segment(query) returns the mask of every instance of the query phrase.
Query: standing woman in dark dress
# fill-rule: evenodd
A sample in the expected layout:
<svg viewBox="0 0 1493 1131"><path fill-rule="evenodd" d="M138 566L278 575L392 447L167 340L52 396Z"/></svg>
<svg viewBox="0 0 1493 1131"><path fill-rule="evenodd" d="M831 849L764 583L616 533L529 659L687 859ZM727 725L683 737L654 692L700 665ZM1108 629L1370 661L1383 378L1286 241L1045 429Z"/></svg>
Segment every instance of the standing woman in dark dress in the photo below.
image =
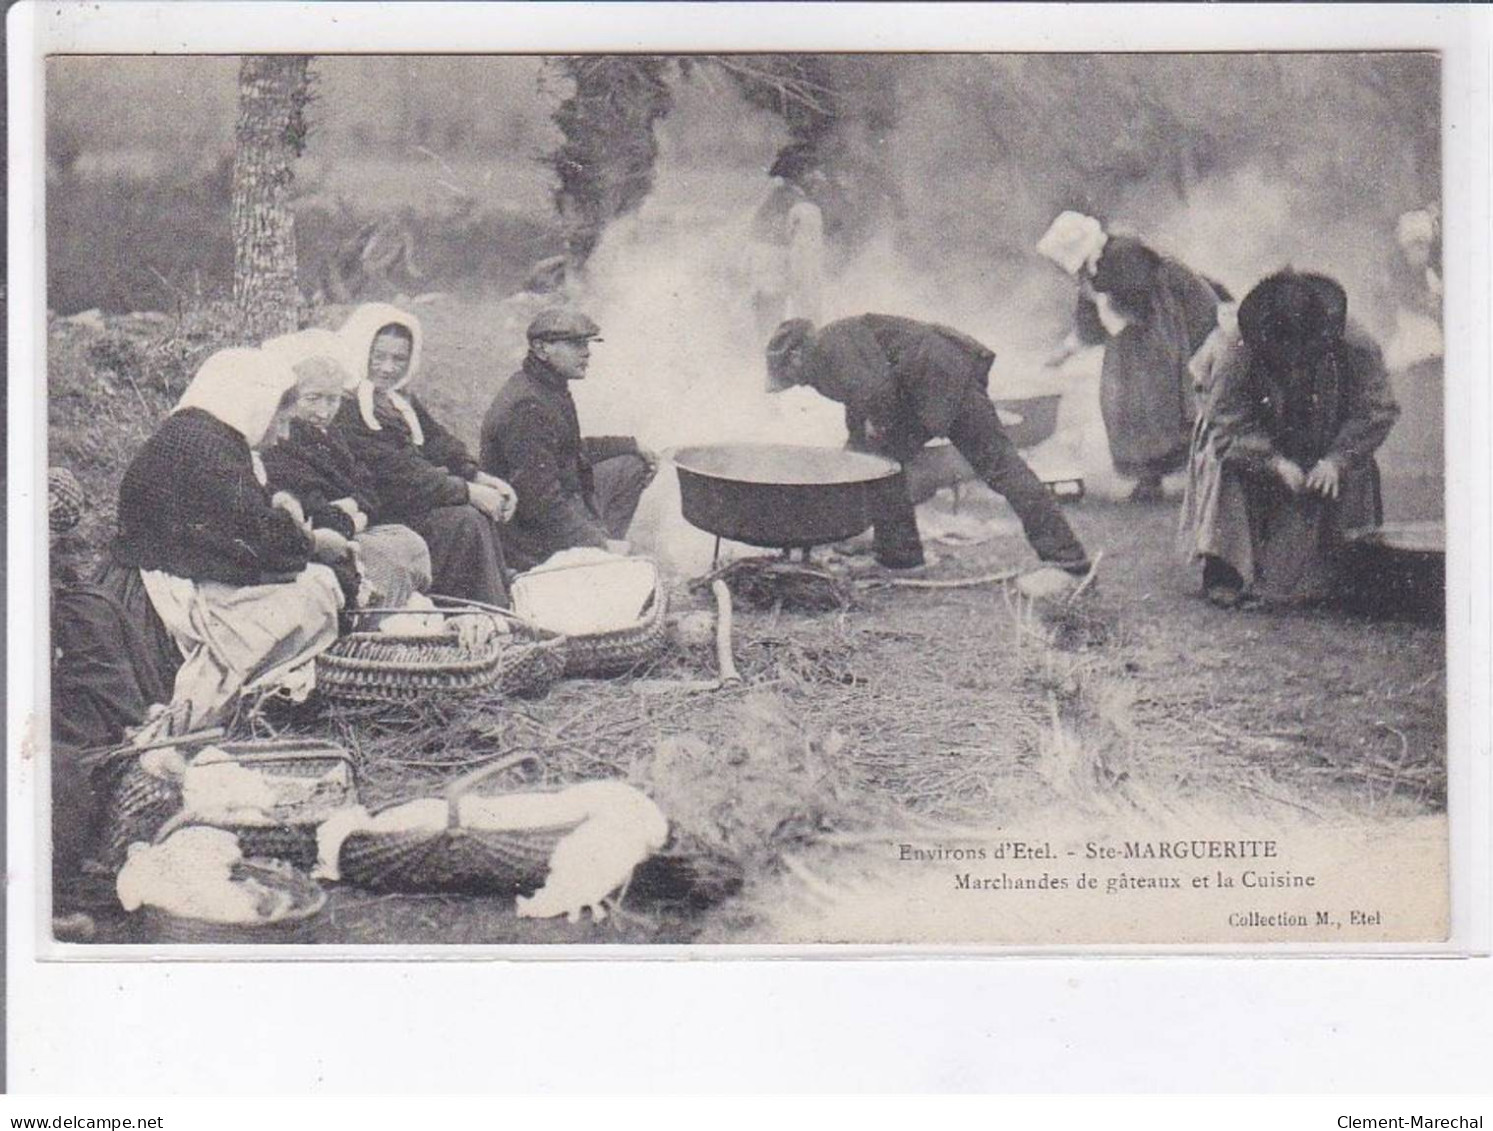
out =
<svg viewBox="0 0 1493 1131"><path fill-rule="evenodd" d="M349 372L348 393L333 423L356 458L369 473L380 500L383 521L405 525L424 537L430 552L434 593L506 606L508 599L502 552L495 525L513 515L517 497L505 482L483 473L466 447L432 417L416 397L404 391L420 370L421 330L417 318L395 307L374 302L356 308L338 332L344 367Z"/></svg>
<svg viewBox="0 0 1493 1131"><path fill-rule="evenodd" d="M1100 390L1102 414L1116 471L1137 482L1130 498L1141 503L1162 498L1162 477L1187 465L1195 413L1188 362L1217 325L1217 303L1228 294L1193 271L1130 237L1108 235L1097 220L1073 211L1058 215L1036 249L1079 282L1080 293L1074 328L1053 363L1059 362L1083 345L1105 344Z"/></svg>

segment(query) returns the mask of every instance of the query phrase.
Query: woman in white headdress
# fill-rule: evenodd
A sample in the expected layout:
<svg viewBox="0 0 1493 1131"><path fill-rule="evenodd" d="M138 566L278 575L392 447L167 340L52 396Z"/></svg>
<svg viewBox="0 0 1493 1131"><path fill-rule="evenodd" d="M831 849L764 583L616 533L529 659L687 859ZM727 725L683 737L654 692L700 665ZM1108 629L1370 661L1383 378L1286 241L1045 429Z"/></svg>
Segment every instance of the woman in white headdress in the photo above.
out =
<svg viewBox="0 0 1493 1131"><path fill-rule="evenodd" d="M517 497L503 480L483 473L464 444L434 419L408 387L419 372L422 338L419 320L394 306L372 302L356 308L337 333L344 368L348 371L347 395L333 423L353 454L369 474L380 501L381 520L408 526L423 537L430 551L434 592L506 606L508 598L503 556L495 525L512 517Z"/></svg>
<svg viewBox="0 0 1493 1131"><path fill-rule="evenodd" d="M423 538L406 526L384 522L380 498L368 470L361 465L338 430L330 427L343 402L348 375L340 360L341 344L336 335L325 329L309 329L270 340L262 348L291 362L297 377L297 405L286 436L263 454L270 487L296 497L313 528L332 530L349 542L350 553L355 553L368 589L365 606L403 607L414 593L427 591L432 583L430 555Z"/></svg>
<svg viewBox="0 0 1493 1131"><path fill-rule="evenodd" d="M232 349L217 352L202 366L176 406L132 461L120 484L117 534L111 545L112 567L126 589L143 587L152 613L181 654L172 692L171 727L196 727L220 721L241 693L250 688L310 688L303 666L336 638L344 591L326 561L340 558L345 545L311 529L293 498L270 493L258 451L286 432L297 395L292 367L260 350Z"/></svg>
<svg viewBox="0 0 1493 1131"><path fill-rule="evenodd" d="M1105 344L1100 390L1102 414L1116 471L1137 481L1132 499L1152 502L1162 497L1162 476L1186 466L1195 414L1188 362L1216 327L1218 301L1230 298L1224 289L1132 238L1107 234L1097 219L1072 211L1060 213L1039 242L1036 250L1079 282L1080 296L1073 329L1053 363L1059 362L1083 345Z"/></svg>

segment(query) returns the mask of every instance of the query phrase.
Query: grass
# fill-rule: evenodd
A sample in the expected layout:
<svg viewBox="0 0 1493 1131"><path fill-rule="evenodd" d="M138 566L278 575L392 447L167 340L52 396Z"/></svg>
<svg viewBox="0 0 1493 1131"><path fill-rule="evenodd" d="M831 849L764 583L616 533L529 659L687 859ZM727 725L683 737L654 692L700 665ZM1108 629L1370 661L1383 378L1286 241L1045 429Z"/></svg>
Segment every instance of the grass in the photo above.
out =
<svg viewBox="0 0 1493 1131"><path fill-rule="evenodd" d="M1106 554L1098 583L1073 604L1034 605L999 584L959 589L858 591L853 606L840 612L804 613L738 606L735 655L745 681L740 688L696 694L649 694L639 679L707 678L715 673L712 652L675 643L647 669L613 681L564 681L539 700L426 701L414 715L329 709L292 721L289 728L336 739L352 753L367 804L437 794L453 777L489 759L524 750L542 759L528 783L542 787L604 776L629 781L653 797L688 840L743 863L749 879L741 897L703 918L630 919L611 933L520 925L492 901L402 899L339 891L317 937L339 941L629 941L761 938L784 884L832 886L838 869L854 867L856 846L922 831L942 836L1058 811L1077 817L1225 809L1238 814L1288 814L1318 823L1439 812L1446 802L1445 632L1437 625L1374 621L1331 612L1271 615L1221 613L1202 602L1169 553L1174 511L1087 503L1069 512L1082 539ZM182 316L111 320L103 329L54 321L49 354L51 461L72 467L90 495L82 542L96 554L112 532L114 496L123 468L209 351L234 339L232 319L210 309ZM1019 533L1007 524L994 540L945 555L939 576L980 576L1030 560ZM477 396L486 346L483 339L445 348L465 380L445 387L454 404ZM669 578L674 614L710 607L682 578ZM966 491L963 506L992 518L1004 512L994 499Z"/></svg>

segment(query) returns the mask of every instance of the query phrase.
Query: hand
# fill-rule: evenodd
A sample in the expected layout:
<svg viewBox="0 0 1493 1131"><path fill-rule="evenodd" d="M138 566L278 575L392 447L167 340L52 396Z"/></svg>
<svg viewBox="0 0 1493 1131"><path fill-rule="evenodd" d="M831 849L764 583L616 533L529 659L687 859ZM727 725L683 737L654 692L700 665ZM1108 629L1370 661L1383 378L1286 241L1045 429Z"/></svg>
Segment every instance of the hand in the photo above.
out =
<svg viewBox="0 0 1493 1131"><path fill-rule="evenodd" d="M363 532L367 528L369 520L367 514L362 511L355 500L349 497L332 501L331 505L344 512L353 522L355 534Z"/></svg>
<svg viewBox="0 0 1493 1131"><path fill-rule="evenodd" d="M507 482L495 477L490 485L501 497L500 521L505 523L511 520L516 512L518 498L516 490Z"/></svg>
<svg viewBox="0 0 1493 1131"><path fill-rule="evenodd" d="M315 545L314 554L318 560L328 564L342 560L351 551L353 544L339 533L331 529L321 528L312 532Z"/></svg>
<svg viewBox="0 0 1493 1131"><path fill-rule="evenodd" d="M310 525L305 516L302 506L294 496L286 492L281 491L275 493L272 497L272 506L288 513L303 530L309 532Z"/></svg>
<svg viewBox="0 0 1493 1131"><path fill-rule="evenodd" d="M1316 463L1305 478L1305 488L1320 494L1325 498L1337 499L1340 491L1340 470L1336 461L1330 457L1324 457Z"/></svg>
<svg viewBox="0 0 1493 1131"><path fill-rule="evenodd" d="M496 488L504 484L504 481L497 477L488 473L479 470L472 480L484 486Z"/></svg>
<svg viewBox="0 0 1493 1131"><path fill-rule="evenodd" d="M1282 456L1277 456L1272 462L1272 469L1293 494L1300 494L1306 486L1306 475L1296 463Z"/></svg>
<svg viewBox="0 0 1493 1131"><path fill-rule="evenodd" d="M505 496L494 487L474 481L468 484L469 498L472 505L494 522L504 522Z"/></svg>
<svg viewBox="0 0 1493 1131"><path fill-rule="evenodd" d="M636 453L644 462L647 469L649 482L656 476L660 462L658 454L649 449L639 446Z"/></svg>
<svg viewBox="0 0 1493 1131"><path fill-rule="evenodd" d="M629 555L631 551L631 545L629 541L616 539L606 539L606 550L613 554L624 556Z"/></svg>

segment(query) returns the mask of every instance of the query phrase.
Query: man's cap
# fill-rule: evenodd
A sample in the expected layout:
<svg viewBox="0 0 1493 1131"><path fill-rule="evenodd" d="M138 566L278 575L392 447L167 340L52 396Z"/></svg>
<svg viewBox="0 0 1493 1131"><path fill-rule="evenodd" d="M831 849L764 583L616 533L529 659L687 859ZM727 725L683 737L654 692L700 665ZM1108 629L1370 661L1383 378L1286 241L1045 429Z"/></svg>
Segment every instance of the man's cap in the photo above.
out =
<svg viewBox="0 0 1493 1131"><path fill-rule="evenodd" d="M579 311L566 308L554 308L542 312L533 319L527 328L527 337L530 341L600 340L600 327L590 318Z"/></svg>
<svg viewBox="0 0 1493 1131"><path fill-rule="evenodd" d="M783 391L798 383L797 374L790 369L789 358L807 343L814 331L813 323L805 319L791 319L781 323L774 332L766 348L769 393Z"/></svg>

